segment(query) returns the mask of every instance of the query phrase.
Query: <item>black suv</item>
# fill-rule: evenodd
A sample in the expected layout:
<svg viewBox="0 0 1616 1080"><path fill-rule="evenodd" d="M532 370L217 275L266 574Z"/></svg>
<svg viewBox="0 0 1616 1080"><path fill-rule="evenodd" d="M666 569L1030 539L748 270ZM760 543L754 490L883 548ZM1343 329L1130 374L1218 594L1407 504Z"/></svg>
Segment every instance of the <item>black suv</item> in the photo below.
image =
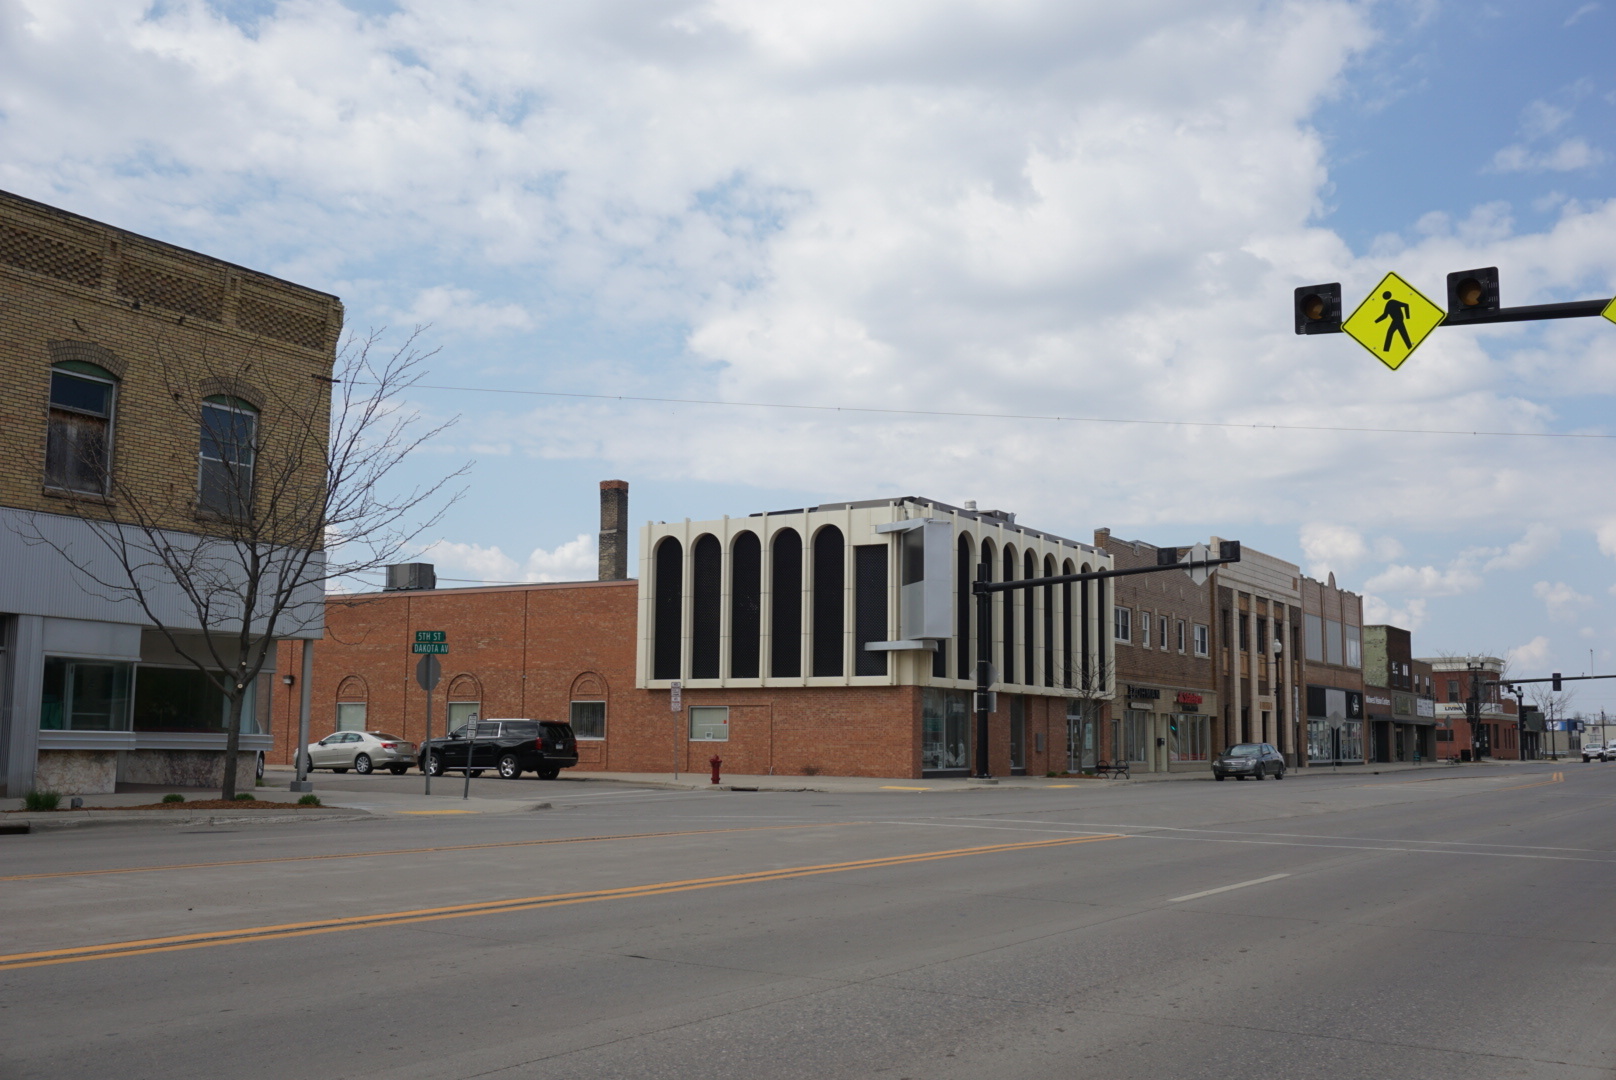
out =
<svg viewBox="0 0 1616 1080"><path fill-rule="evenodd" d="M434 739L421 749L418 766L435 777L448 770L466 769L469 750L471 775L478 776L487 769L495 769L502 778L515 779L525 772L536 772L541 779L554 780L563 768L575 766L578 761L576 738L569 723L522 719L480 720L475 726L475 739L467 726L451 731L447 737Z"/></svg>

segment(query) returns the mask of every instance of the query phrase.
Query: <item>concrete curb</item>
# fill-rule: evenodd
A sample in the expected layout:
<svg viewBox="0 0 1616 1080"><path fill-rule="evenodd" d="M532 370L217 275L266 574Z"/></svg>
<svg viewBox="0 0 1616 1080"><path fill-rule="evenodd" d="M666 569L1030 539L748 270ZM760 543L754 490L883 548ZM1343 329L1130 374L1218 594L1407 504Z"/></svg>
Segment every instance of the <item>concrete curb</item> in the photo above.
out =
<svg viewBox="0 0 1616 1080"><path fill-rule="evenodd" d="M332 807L286 813L268 811L236 812L222 810L187 813L183 811L156 810L134 811L67 811L5 815L5 823L27 824L34 832L97 827L111 825L163 825L280 824L294 822L346 820L361 820L376 817L368 811L352 808Z"/></svg>

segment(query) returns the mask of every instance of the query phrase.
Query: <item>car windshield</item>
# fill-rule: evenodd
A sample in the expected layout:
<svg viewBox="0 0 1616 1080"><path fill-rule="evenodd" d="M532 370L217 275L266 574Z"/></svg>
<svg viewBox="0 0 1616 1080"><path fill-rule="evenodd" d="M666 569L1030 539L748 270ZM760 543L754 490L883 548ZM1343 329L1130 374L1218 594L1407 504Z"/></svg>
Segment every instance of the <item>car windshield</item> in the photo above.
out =
<svg viewBox="0 0 1616 1080"><path fill-rule="evenodd" d="M1260 756L1261 752L1261 747L1257 744L1239 744L1229 748L1225 753L1228 757L1251 757Z"/></svg>
<svg viewBox="0 0 1616 1080"><path fill-rule="evenodd" d="M383 732L370 732L369 734L374 738L385 741L402 741L399 736Z"/></svg>

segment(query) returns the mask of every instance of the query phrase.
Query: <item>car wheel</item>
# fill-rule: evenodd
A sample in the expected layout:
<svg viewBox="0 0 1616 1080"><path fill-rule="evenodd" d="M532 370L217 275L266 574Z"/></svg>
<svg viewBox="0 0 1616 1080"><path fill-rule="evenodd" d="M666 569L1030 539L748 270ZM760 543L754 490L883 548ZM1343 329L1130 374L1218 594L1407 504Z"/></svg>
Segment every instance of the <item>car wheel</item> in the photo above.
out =
<svg viewBox="0 0 1616 1080"><path fill-rule="evenodd" d="M474 778L478 778L483 774L485 770L479 769L470 770L469 775Z"/></svg>
<svg viewBox="0 0 1616 1080"><path fill-rule="evenodd" d="M403 775L407 772L408 766L404 765L393 765L388 767L391 774L396 776Z"/></svg>
<svg viewBox="0 0 1616 1080"><path fill-rule="evenodd" d="M353 767L358 774L367 775L373 771L373 767L371 759L368 755L362 753L357 755L354 760Z"/></svg>
<svg viewBox="0 0 1616 1080"><path fill-rule="evenodd" d="M1274 780L1282 780L1285 775L1285 770L1282 766L1274 775Z"/></svg>
<svg viewBox="0 0 1616 1080"><path fill-rule="evenodd" d="M442 774L442 765L441 760L437 754L428 754L425 759L425 764L423 768L423 772L430 776L437 776Z"/></svg>
<svg viewBox="0 0 1616 1080"><path fill-rule="evenodd" d="M1216 780L1220 782L1226 779L1225 775L1221 773L1215 773L1214 775Z"/></svg>
<svg viewBox="0 0 1616 1080"><path fill-rule="evenodd" d="M545 765L536 770L539 777L544 780L553 780L557 779L561 771L559 766L553 766Z"/></svg>
<svg viewBox="0 0 1616 1080"><path fill-rule="evenodd" d="M256 754L256 762L255 766L256 774L256 779L263 780L265 773L265 754L261 751Z"/></svg>
<svg viewBox="0 0 1616 1080"><path fill-rule="evenodd" d="M497 770L500 777L506 779L515 779L520 777L521 770L517 757L512 754L506 754L499 759Z"/></svg>

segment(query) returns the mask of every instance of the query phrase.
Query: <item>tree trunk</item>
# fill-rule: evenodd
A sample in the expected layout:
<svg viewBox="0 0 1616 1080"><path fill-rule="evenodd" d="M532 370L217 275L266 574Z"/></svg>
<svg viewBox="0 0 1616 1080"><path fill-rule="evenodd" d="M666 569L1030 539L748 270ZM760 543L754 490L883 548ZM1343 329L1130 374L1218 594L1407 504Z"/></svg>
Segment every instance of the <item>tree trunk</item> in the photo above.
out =
<svg viewBox="0 0 1616 1080"><path fill-rule="evenodd" d="M236 781L240 742L240 732L243 701L248 688L237 683L237 689L228 696L228 726L223 779L221 797L226 800L234 799L236 794Z"/></svg>

